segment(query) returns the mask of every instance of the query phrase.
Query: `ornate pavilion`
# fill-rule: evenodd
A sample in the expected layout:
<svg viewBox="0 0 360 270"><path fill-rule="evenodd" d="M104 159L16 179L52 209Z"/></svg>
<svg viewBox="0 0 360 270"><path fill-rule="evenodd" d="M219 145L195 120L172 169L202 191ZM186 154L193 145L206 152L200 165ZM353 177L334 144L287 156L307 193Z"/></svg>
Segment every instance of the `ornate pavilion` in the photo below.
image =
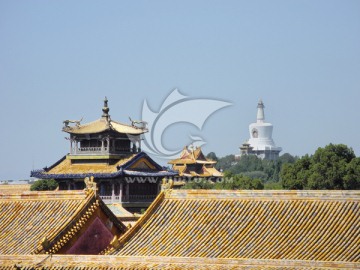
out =
<svg viewBox="0 0 360 270"><path fill-rule="evenodd" d="M195 178L203 178L215 181L222 178L224 175L215 168L216 161L210 160L206 158L201 149L201 147L191 147L185 146L178 159L170 160L172 161L167 162L172 165L172 169L179 172L179 177L175 177L174 187L178 186L186 182Z"/></svg>
<svg viewBox="0 0 360 270"><path fill-rule="evenodd" d="M31 172L31 176L42 179L55 179L59 184L59 190L79 190L84 188L84 178L92 176L98 185L100 197L107 203L119 203L127 207L134 208L138 208L147 207L161 190L161 179L165 177L171 177L178 174L177 172L168 170L158 164L145 153L141 151L141 135L148 131L145 122L137 121L132 121L130 125L124 124L111 119L109 113L108 101L105 97L101 118L92 122L83 124L79 121L69 120L64 121L63 131L69 134L70 152L54 164L41 170L35 170Z"/></svg>

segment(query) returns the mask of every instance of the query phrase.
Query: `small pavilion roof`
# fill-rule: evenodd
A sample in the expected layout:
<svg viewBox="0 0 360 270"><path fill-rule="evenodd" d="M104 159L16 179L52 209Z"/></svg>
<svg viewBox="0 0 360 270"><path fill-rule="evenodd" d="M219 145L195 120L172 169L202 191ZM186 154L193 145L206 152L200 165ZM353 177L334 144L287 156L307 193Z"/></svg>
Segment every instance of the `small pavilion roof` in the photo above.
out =
<svg viewBox="0 0 360 270"><path fill-rule="evenodd" d="M172 165L173 169L179 171L179 176L190 177L223 177L223 174L217 170L214 166L216 163L216 161L208 160L202 152L201 147L196 147L195 149L191 149L188 147L186 145L180 155L180 158L169 161L168 163ZM192 168L191 164L195 164L202 165L201 169L197 168ZM198 167L200 166L195 166Z"/></svg>
<svg viewBox="0 0 360 270"><path fill-rule="evenodd" d="M194 164L198 163L199 164L216 164L216 161L214 161L206 159L206 158L202 152L201 147L197 147L194 149L189 149L186 145L180 154L180 158L172 160L167 163L172 164Z"/></svg>
<svg viewBox="0 0 360 270"><path fill-rule="evenodd" d="M144 133L148 130L125 124L111 120L107 120L106 118L101 118L92 122L81 125L64 127L63 130L64 131L71 134L94 134L112 130L121 133L135 135L143 134Z"/></svg>
<svg viewBox="0 0 360 270"><path fill-rule="evenodd" d="M201 171L197 171L189 169L190 168L186 165L188 164L180 165L174 164L173 167L173 169L179 172L179 176L190 177L219 177L219 178L223 177L223 174L213 167L207 168L209 167L203 166L201 169Z"/></svg>
<svg viewBox="0 0 360 270"><path fill-rule="evenodd" d="M104 106L102 110L103 114L101 118L92 122L84 124L80 124L81 121L77 121L67 120L64 121L65 126L63 127L63 131L72 134L94 134L112 130L120 133L132 135L137 135L142 134L148 131L145 126L141 127L136 125L133 121L131 125L130 125L111 120L109 113L108 101L106 97L104 101ZM74 125L70 127L69 123L77 123ZM144 122L139 121L143 124Z"/></svg>

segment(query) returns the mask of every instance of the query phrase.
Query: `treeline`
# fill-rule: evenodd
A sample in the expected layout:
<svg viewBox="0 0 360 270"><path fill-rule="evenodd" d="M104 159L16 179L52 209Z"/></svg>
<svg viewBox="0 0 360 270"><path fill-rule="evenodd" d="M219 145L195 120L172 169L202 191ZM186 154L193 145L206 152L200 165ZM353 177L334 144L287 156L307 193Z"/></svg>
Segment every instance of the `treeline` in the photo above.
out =
<svg viewBox="0 0 360 270"><path fill-rule="evenodd" d="M224 180L220 183L212 183L203 179L198 180L194 182L186 184L183 188L244 189L341 189L360 189L360 158L355 156L354 150L343 144L329 144L323 148L319 147L313 155L306 155L300 158L287 153L282 155L276 161L268 160L263 160L253 155L243 156L237 159L232 154L219 159L213 151L207 155L207 158L217 161L216 168L224 173ZM227 181L230 177L234 180Z"/></svg>
<svg viewBox="0 0 360 270"><path fill-rule="evenodd" d="M310 156L306 155L299 159L293 164L285 164L281 170L280 177L283 188L288 189L328 189L351 190L355 190L360 189L360 158L355 156L353 149L341 144L337 145L331 144L323 148L318 148L314 155Z"/></svg>

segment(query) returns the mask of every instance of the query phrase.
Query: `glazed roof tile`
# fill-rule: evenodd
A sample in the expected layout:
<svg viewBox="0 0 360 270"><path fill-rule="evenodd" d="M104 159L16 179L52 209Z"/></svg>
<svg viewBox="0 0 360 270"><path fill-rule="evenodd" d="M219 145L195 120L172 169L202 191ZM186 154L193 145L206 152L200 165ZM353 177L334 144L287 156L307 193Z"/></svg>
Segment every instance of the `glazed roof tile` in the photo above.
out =
<svg viewBox="0 0 360 270"><path fill-rule="evenodd" d="M135 176L172 176L177 175L177 172L162 167L153 160L144 152L138 152L140 153L125 155L114 164L110 165L106 163L94 163L90 161L81 164L77 163L72 163L70 158L64 157L48 168L41 170L35 170L31 172L31 176L33 177L45 179L61 179L72 178L83 179L86 177L93 176L97 178L105 178L103 177L113 178L124 175ZM154 169L150 170L135 169L131 167L137 162L143 158L153 165Z"/></svg>
<svg viewBox="0 0 360 270"><path fill-rule="evenodd" d="M137 257L115 256L103 256L99 255L95 256L74 256L54 255L50 256L42 255L33 256L29 255L21 256L0 256L0 270L11 270L15 269L24 270L42 269L53 270L119 270L154 269L198 269L203 270L207 269L214 270L226 269L241 270L246 270L282 269L286 270L295 269L303 270L308 269L318 270L331 269L359 269L359 263L343 262L307 261L289 260L272 260L250 259L243 258L241 259L198 258L156 257Z"/></svg>
<svg viewBox="0 0 360 270"><path fill-rule="evenodd" d="M20 193L24 191L30 191L30 184L1 184L0 187L0 194L9 194Z"/></svg>
<svg viewBox="0 0 360 270"><path fill-rule="evenodd" d="M110 165L107 163L88 163L84 164L72 163L70 159L65 159L56 166L52 168L45 173L49 174L80 174L85 173L90 171L94 173L113 173L117 171L117 167L122 165L129 161L137 155L135 154L130 154L132 155L125 156L114 164Z"/></svg>
<svg viewBox="0 0 360 270"><path fill-rule="evenodd" d="M160 194L137 224L119 239L120 248L110 250L110 254L122 256L135 256L180 258L184 257L236 259L321 261L330 262L360 262L359 248L360 238L360 191L232 191L204 190L171 190Z"/></svg>
<svg viewBox="0 0 360 270"><path fill-rule="evenodd" d="M223 174L213 167L207 168L206 166L202 166L200 170L193 170L189 168L186 164L182 165L173 165L172 169L178 171L179 175L179 176L190 177L223 177Z"/></svg>
<svg viewBox="0 0 360 270"><path fill-rule="evenodd" d="M29 192L20 194L4 195L0 195L0 254L30 254L43 252L45 251L40 242L45 236L48 241L49 247L53 246L75 225L80 228L76 223L82 216L85 210L89 217L99 205L107 211L111 215L102 202L98 200L92 191L55 191ZM122 231L126 230L125 226L118 222L114 216L113 221ZM73 234L65 237L70 238L77 234ZM62 243L67 241L61 239ZM87 210L91 208L91 212Z"/></svg>
<svg viewBox="0 0 360 270"><path fill-rule="evenodd" d="M68 126L64 127L63 130L64 131L71 134L90 134L99 133L110 130L113 130L119 133L135 135L143 134L144 133L148 130L125 124L104 118L103 117L99 119L82 125Z"/></svg>
<svg viewBox="0 0 360 270"><path fill-rule="evenodd" d="M208 160L204 155L200 147L198 147L194 149L189 149L186 145L180 154L180 158L172 160L167 163L172 164L197 164L195 163L203 164L215 164L216 162L217 161Z"/></svg>

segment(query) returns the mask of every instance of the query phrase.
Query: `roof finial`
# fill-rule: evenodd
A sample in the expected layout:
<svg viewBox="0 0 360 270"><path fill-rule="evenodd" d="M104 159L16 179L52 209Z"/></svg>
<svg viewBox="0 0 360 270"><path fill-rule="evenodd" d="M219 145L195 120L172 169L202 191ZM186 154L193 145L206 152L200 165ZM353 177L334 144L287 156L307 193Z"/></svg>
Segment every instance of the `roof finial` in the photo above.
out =
<svg viewBox="0 0 360 270"><path fill-rule="evenodd" d="M108 104L108 100L106 96L105 97L104 102L104 106L102 110L103 112L103 113L102 117L106 118L108 121L109 116L108 111L109 113L110 108L109 110Z"/></svg>

